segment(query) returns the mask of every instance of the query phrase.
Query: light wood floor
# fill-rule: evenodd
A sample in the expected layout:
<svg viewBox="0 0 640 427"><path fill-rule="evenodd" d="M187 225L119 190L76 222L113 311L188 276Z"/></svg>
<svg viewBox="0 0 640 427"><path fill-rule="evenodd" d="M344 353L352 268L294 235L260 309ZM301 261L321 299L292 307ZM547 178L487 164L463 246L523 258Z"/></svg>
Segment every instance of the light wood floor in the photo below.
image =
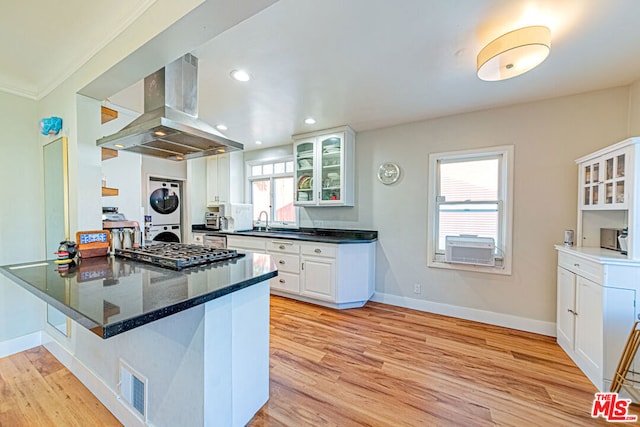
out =
<svg viewBox="0 0 640 427"><path fill-rule="evenodd" d="M557 345L553 338L370 302L362 309L338 311L272 296L271 322L270 399L248 426L495 426L566 426L611 425L602 419L591 419L590 414L595 388ZM0 426L103 426L119 425L117 421L78 380L41 346L0 360ZM640 414L635 404L631 413Z"/></svg>
<svg viewBox="0 0 640 427"><path fill-rule="evenodd" d="M44 348L40 346L5 358L0 359L0 426L4 427L87 426L121 426L118 421L95 397L88 389Z"/></svg>

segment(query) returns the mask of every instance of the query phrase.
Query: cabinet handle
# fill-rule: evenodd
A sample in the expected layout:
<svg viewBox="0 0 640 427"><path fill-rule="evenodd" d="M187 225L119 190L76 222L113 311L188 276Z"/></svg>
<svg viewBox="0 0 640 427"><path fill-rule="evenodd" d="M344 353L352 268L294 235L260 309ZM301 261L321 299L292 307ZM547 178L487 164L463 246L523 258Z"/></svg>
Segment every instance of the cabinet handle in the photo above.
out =
<svg viewBox="0 0 640 427"><path fill-rule="evenodd" d="M283 284L287 282L283 279L279 279L279 283Z"/></svg>
<svg viewBox="0 0 640 427"><path fill-rule="evenodd" d="M574 316L577 315L577 312L573 311L575 310L569 309L568 308L568 312L572 313Z"/></svg>
<svg viewBox="0 0 640 427"><path fill-rule="evenodd" d="M301 269L304 270L304 261L301 265Z"/></svg>
<svg viewBox="0 0 640 427"><path fill-rule="evenodd" d="M580 267L580 264L576 263L574 263L575 268L576 267Z"/></svg>
<svg viewBox="0 0 640 427"><path fill-rule="evenodd" d="M322 252L321 249L317 248L314 250L314 252L319 254L320 253Z"/></svg>
<svg viewBox="0 0 640 427"><path fill-rule="evenodd" d="M279 249L284 250L285 248L285 246L283 245L279 245Z"/></svg>
<svg viewBox="0 0 640 427"><path fill-rule="evenodd" d="M279 264L284 265L285 263L285 261L283 260L279 260Z"/></svg>

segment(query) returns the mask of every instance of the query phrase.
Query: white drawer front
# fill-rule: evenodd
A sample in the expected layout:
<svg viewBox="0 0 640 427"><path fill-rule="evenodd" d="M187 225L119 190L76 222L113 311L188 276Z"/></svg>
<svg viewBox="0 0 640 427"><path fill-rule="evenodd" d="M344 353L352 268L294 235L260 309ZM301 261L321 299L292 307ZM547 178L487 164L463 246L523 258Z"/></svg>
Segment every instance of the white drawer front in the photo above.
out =
<svg viewBox="0 0 640 427"><path fill-rule="evenodd" d="M256 238L233 236L229 236L228 234L227 239L227 248L237 249L235 248L245 249L257 252L265 252L265 241L260 238Z"/></svg>
<svg viewBox="0 0 640 427"><path fill-rule="evenodd" d="M599 263L591 261L569 254L562 252L558 252L558 264L562 267L578 275L591 280L599 284L604 284L604 266Z"/></svg>
<svg viewBox="0 0 640 427"><path fill-rule="evenodd" d="M266 245L267 247L267 251L275 253L281 253L300 254L300 245L294 242L286 240L269 240Z"/></svg>
<svg viewBox="0 0 640 427"><path fill-rule="evenodd" d="M304 244L301 248L301 252L303 255L314 256L335 258L337 253L337 249L334 245L314 244Z"/></svg>
<svg viewBox="0 0 640 427"><path fill-rule="evenodd" d="M300 257L297 255L284 254L268 252L271 256L279 272L300 273Z"/></svg>
<svg viewBox="0 0 640 427"><path fill-rule="evenodd" d="M283 291L292 293L299 294L300 290L300 284L298 275L283 272L279 272L278 276L275 277L270 280L270 284L271 288Z"/></svg>

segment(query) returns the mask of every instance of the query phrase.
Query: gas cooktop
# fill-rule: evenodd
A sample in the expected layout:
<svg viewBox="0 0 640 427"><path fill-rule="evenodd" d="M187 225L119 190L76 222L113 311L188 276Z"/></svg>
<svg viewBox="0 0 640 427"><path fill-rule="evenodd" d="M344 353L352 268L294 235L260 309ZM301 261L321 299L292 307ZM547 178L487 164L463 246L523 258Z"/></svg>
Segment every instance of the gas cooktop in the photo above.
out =
<svg viewBox="0 0 640 427"><path fill-rule="evenodd" d="M208 264L240 257L246 255L231 249L220 249L207 247L198 245L178 243L155 243L150 245L136 248L124 249L115 249L115 255L121 257L137 261L147 262L158 266L170 268L177 270L204 264Z"/></svg>

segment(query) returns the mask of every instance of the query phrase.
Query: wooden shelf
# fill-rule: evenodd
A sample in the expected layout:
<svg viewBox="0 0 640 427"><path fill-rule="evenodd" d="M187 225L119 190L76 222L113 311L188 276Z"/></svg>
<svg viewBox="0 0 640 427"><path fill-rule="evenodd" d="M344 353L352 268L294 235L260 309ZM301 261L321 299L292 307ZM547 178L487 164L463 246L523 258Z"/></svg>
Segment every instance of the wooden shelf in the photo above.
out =
<svg viewBox="0 0 640 427"><path fill-rule="evenodd" d="M107 160L113 158L118 157L118 150L111 149L109 148L102 148L101 161Z"/></svg>
<svg viewBox="0 0 640 427"><path fill-rule="evenodd" d="M102 196L118 196L119 192L119 190L114 188L102 187Z"/></svg>
<svg viewBox="0 0 640 427"><path fill-rule="evenodd" d="M104 124L108 122L117 118L118 116L118 111L109 108L102 105L101 110L101 123Z"/></svg>

